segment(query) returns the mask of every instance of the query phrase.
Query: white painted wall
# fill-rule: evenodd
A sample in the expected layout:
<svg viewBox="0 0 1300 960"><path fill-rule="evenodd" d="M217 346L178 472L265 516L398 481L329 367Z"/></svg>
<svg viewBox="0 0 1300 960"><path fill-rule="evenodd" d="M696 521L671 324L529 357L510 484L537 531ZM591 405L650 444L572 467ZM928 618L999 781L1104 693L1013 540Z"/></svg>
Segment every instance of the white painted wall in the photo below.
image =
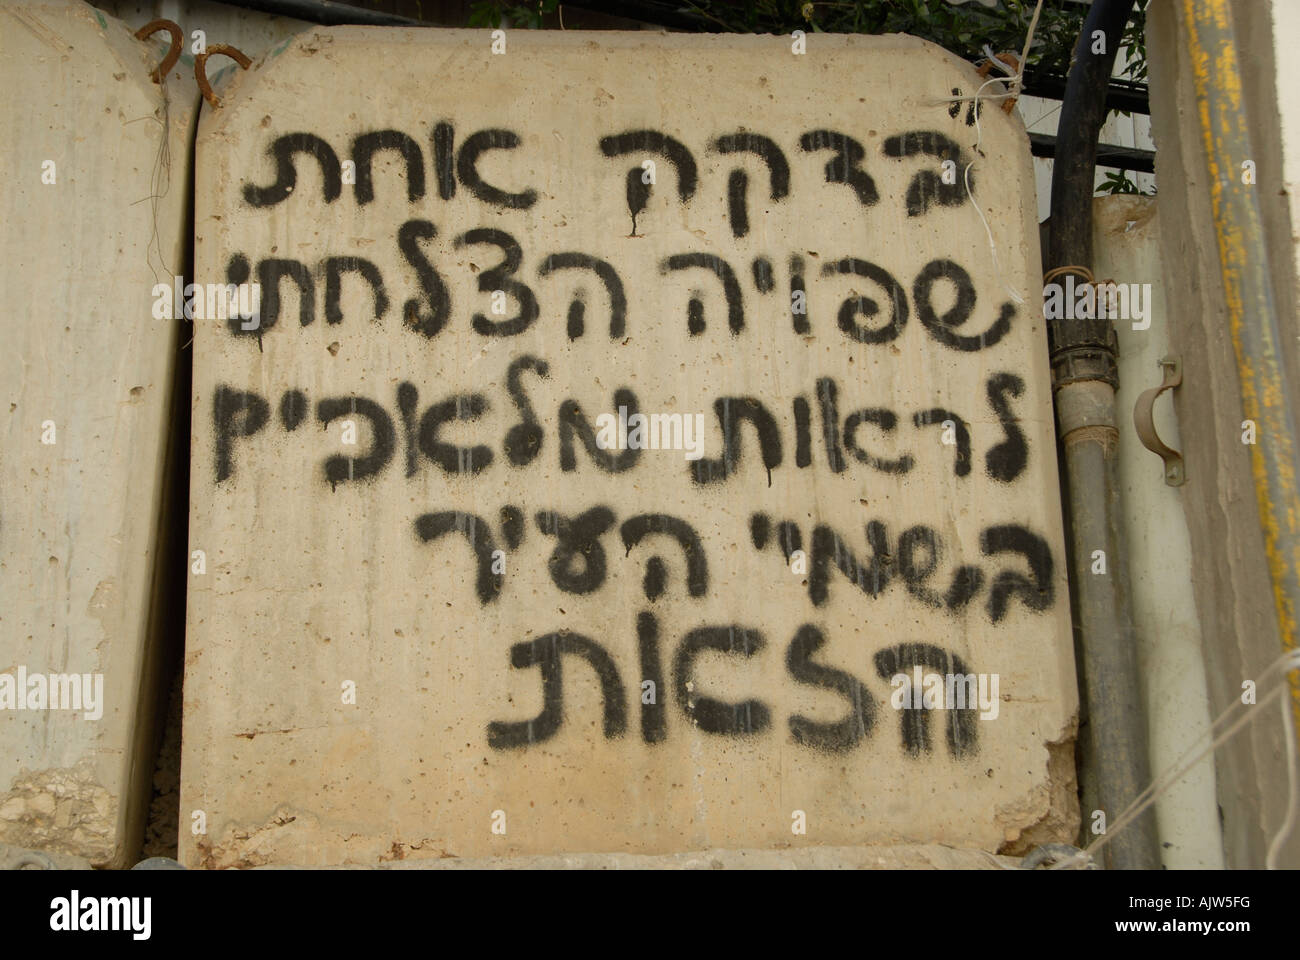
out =
<svg viewBox="0 0 1300 960"><path fill-rule="evenodd" d="M1159 360L1171 352L1170 332L1162 290L1162 268L1157 203L1148 197L1114 196L1094 201L1094 273L1099 279L1112 278L1118 283L1150 284L1153 295L1146 329L1134 329L1134 321L1117 321L1120 388L1117 395L1121 483L1139 664L1144 687L1152 774L1157 777L1176 763L1209 729L1210 711L1201 645L1202 637L1193 595L1190 540L1180 491L1165 484L1161 459L1143 447L1133 426L1132 411L1141 392L1162 382ZM1223 869L1224 863L1212 757L1207 757L1155 802L1162 862L1171 869ZM1159 436L1170 447L1182 449L1171 400L1166 393L1156 403L1154 418Z"/></svg>

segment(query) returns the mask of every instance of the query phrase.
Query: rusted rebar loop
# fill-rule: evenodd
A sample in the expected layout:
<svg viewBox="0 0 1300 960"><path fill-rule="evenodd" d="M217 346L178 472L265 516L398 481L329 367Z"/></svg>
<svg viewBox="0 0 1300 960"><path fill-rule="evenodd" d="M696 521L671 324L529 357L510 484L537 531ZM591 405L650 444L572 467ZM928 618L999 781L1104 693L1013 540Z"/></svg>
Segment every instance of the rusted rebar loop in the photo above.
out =
<svg viewBox="0 0 1300 960"><path fill-rule="evenodd" d="M251 64L251 60L235 47L225 44L211 44L205 52L195 56L195 77L202 95L213 108L221 107L221 102L212 89L206 75L206 61L211 55L222 54L234 60L242 69L247 70Z"/></svg>
<svg viewBox="0 0 1300 960"><path fill-rule="evenodd" d="M171 40L169 48L163 60L150 74L152 81L161 84L167 74L177 63L181 54L183 41L183 34L179 25L173 21L165 18L153 20L134 33L135 38L143 41L157 33L164 30L169 33Z"/></svg>

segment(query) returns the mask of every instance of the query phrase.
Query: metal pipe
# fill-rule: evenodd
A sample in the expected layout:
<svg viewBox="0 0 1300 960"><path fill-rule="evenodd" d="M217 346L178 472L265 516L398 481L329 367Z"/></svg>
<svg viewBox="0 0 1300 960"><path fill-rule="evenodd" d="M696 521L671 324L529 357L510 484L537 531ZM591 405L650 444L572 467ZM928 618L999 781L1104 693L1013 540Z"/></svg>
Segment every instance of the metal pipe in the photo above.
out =
<svg viewBox="0 0 1300 960"><path fill-rule="evenodd" d="M1118 383L1116 337L1109 318L1090 320L1055 320L1048 323L1057 413L1069 510L1070 579L1079 636L1077 645L1081 697L1088 721L1081 729L1081 747L1094 779L1088 790L1111 823L1151 781L1150 764L1131 610L1126 548L1116 471L1119 448L1115 395ZM1087 282L1092 258L1092 209L1098 136L1105 117L1105 95L1117 52L1134 0L1096 0L1087 16L1067 83L1053 173L1047 268L1072 267ZM1102 848L1107 867L1158 869L1160 864L1153 809L1148 811ZM1092 574L1095 550L1104 550L1106 574ZM1104 52L1093 54L1095 30L1105 35Z"/></svg>
<svg viewBox="0 0 1300 960"><path fill-rule="evenodd" d="M1154 172L1155 152L1138 148L1109 144L1098 144L1097 161L1098 166L1150 173ZM1058 147L1058 138L1052 135L1030 132L1029 136L1032 156L1055 159Z"/></svg>
<svg viewBox="0 0 1300 960"><path fill-rule="evenodd" d="M1150 116L1149 96L1146 84L1112 77L1108 81L1105 105L1108 110L1118 110ZM1021 90L1024 95L1059 100L1063 100L1066 88L1066 78L1027 68Z"/></svg>
<svg viewBox="0 0 1300 960"><path fill-rule="evenodd" d="M289 17L324 25L428 26L427 22L400 15L371 10L329 0L221 0L229 5L264 13Z"/></svg>
<svg viewBox="0 0 1300 960"><path fill-rule="evenodd" d="M1286 650L1297 649L1297 605L1300 601L1300 491L1297 486L1297 442L1295 400L1286 382L1281 349L1281 334L1273 296L1268 248L1256 188L1241 181L1241 164L1256 157L1252 148L1231 13L1225 0L1183 0L1183 24L1195 88L1210 185L1211 205L1231 334L1241 384L1243 416L1257 424L1257 441L1249 449L1280 637ZM1294 670L1290 676L1293 720L1300 726L1300 683Z"/></svg>

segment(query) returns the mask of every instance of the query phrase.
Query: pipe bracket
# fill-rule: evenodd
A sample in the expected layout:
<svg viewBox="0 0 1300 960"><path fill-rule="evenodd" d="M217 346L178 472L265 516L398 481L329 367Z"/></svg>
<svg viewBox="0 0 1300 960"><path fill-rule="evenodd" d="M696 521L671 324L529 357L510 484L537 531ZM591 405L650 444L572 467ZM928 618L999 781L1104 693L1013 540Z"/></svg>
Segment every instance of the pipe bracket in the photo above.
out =
<svg viewBox="0 0 1300 960"><path fill-rule="evenodd" d="M1165 468L1164 473L1166 485L1181 486L1186 482L1185 466L1182 454L1163 443L1158 435L1154 424L1153 413L1155 400L1164 392L1179 387L1182 383L1181 360L1175 356L1167 356L1158 361L1164 372L1162 385L1144 391L1136 402L1133 415L1135 428L1139 438L1145 447L1162 458Z"/></svg>

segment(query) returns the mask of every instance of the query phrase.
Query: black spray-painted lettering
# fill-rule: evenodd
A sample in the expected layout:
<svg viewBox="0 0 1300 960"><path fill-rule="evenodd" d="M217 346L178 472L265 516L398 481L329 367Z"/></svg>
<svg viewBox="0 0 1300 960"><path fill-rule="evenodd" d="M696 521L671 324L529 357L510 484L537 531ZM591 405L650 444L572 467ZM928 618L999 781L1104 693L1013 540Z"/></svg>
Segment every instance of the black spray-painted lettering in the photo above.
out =
<svg viewBox="0 0 1300 960"><path fill-rule="evenodd" d="M540 378L547 379L549 368L546 361L531 355L524 355L513 360L507 370L507 390L522 420L510 428L506 435L503 445L508 462L517 467L527 466L539 455L544 437L544 432L536 417L533 407L522 386L521 379L524 370L533 370Z"/></svg>
<svg viewBox="0 0 1300 960"><path fill-rule="evenodd" d="M559 430L560 464L562 471L569 472L576 470L577 464L574 446L575 433L594 463L604 472L617 473L631 469L638 462L642 450L638 447L630 447L620 451L602 449L599 445L595 429L585 416L576 400L568 399L561 404L558 416ZM614 410L626 408L629 419L638 412L637 398L631 390L619 387L614 394Z"/></svg>
<svg viewBox="0 0 1300 960"><path fill-rule="evenodd" d="M831 566L872 599L883 593L895 576L902 580L911 596L933 609L945 608L949 612L961 611L979 592L987 579L982 568L961 564L954 569L948 589L941 594L927 585L938 569L944 553L942 540L930 526L914 525L900 534L897 557L891 554L887 526L880 520L870 520L864 528L871 559L861 562L843 538L827 524L813 526L809 575L806 583L813 606L822 606L828 601ZM1029 562L1033 581L1013 570L1002 570L997 574L989 602L989 617L995 624L1002 619L1011 596L1020 596L1035 612L1050 608L1053 598L1051 578L1052 558L1045 540L1021 526L991 527L981 534L981 548L986 557L1001 552L1020 552ZM787 564L802 547L802 534L797 524L787 520L776 524L776 540ZM750 536L756 550L764 551L771 539L771 519L758 512L750 516Z"/></svg>
<svg viewBox="0 0 1300 960"><path fill-rule="evenodd" d="M449 533L461 533L473 552L476 563L476 592L480 603L485 604L495 601L501 590L505 576L493 573L493 555L496 549L490 529L487 523L476 515L459 511L443 511L421 514L415 521L415 531L423 542L431 542Z"/></svg>
<svg viewBox="0 0 1300 960"><path fill-rule="evenodd" d="M768 168L769 178L769 199L773 202L778 202L789 194L790 169L784 154L774 141L762 135L741 132L718 137L711 143L711 148L722 154L747 152L755 155L764 161ZM749 231L747 197L748 177L743 169L735 169L730 173L728 183L728 207L730 224L734 237L744 237Z"/></svg>
<svg viewBox="0 0 1300 960"><path fill-rule="evenodd" d="M686 716L704 732L723 735L749 735L762 732L770 726L770 710L763 702L753 699L730 703L699 695L695 678L695 660L702 651L710 650L749 658L766 646L765 640L758 631L732 625L697 628L689 632L682 640L674 657L673 673L676 695Z"/></svg>
<svg viewBox="0 0 1300 960"><path fill-rule="evenodd" d="M715 255L700 253L687 253L669 256L660 264L662 274L693 268L702 268L710 271L721 281L727 307L728 323L731 333L738 334L744 327L743 295L735 274L730 265ZM688 331L693 337L704 332L703 304L697 295L693 295L688 307Z"/></svg>
<svg viewBox="0 0 1300 960"><path fill-rule="evenodd" d="M255 331L243 331L239 320L232 317L229 322L232 332L239 334L254 333L258 335L276 325L281 308L280 281L287 278L293 281L298 287L300 325L305 327L313 323L315 312L314 284L309 269L297 260L273 258L261 260L257 268L259 282L261 289L260 325Z"/></svg>
<svg viewBox="0 0 1300 960"><path fill-rule="evenodd" d="M524 540L526 529L524 512L519 508L512 505L507 505L500 508L499 514L502 533L508 546L512 550L517 549Z"/></svg>
<svg viewBox="0 0 1300 960"><path fill-rule="evenodd" d="M660 743L667 738L667 715L666 692L660 654L660 635L658 621L650 611L643 611L638 614L637 623L638 652L642 684L648 681L651 685L648 691L642 687L641 702L641 727L643 741L647 743Z"/></svg>
<svg viewBox="0 0 1300 960"><path fill-rule="evenodd" d="M988 610L992 622L997 623L1005 617L1011 597L1018 597L1033 611L1047 610L1054 601L1053 560L1049 546L1043 538L1020 525L999 525L987 528L981 533L980 546L983 553L989 557L1004 552L1020 553L1027 560L1032 580L1016 570L1002 570L994 577L990 590Z"/></svg>
<svg viewBox="0 0 1300 960"><path fill-rule="evenodd" d="M937 407L915 413L912 420L916 428L939 424L945 431L949 428L945 425L951 422L956 451L954 463L954 474L959 477L968 476L971 470L971 444L968 424L958 415L947 409Z"/></svg>
<svg viewBox="0 0 1300 960"><path fill-rule="evenodd" d="M843 301L838 312L838 327L858 343L877 344L892 341L900 335L908 317L908 307L905 291L889 272L870 262L854 258L846 258L823 266L822 275L850 274L870 279L884 289L890 305L890 318L888 323L878 328L870 328L857 323L855 317L860 314L869 320L880 312L880 306L875 300L865 296L851 296Z"/></svg>
<svg viewBox="0 0 1300 960"><path fill-rule="evenodd" d="M455 238L454 245L458 249L465 245L483 244L497 246L505 256L502 261L490 268L483 269L478 276L478 291L495 295L498 290L514 298L519 303L519 314L511 319L498 322L490 320L481 312L473 313L471 324L474 331L485 336L514 336L529 328L539 315L539 307L535 296L528 286L512 278L522 262L522 250L513 237L503 231L490 228L479 228L467 232Z"/></svg>
<svg viewBox="0 0 1300 960"><path fill-rule="evenodd" d="M488 726L488 743L494 749L510 749L547 741L557 733L563 720L562 656L572 654L584 659L594 670L600 682L603 702L603 734L609 740L624 735L627 721L624 688L613 659L598 643L580 634L556 631L529 642L516 644L511 649L511 665L518 670L539 665L542 679L543 706L539 715L531 720L516 722L491 721Z"/></svg>
<svg viewBox="0 0 1300 960"><path fill-rule="evenodd" d="M625 549L625 556L647 536L661 535L673 538L681 548L686 562L686 578L689 596L702 598L708 591L708 566L702 542L693 527L681 519L664 514L653 513L634 516L621 524L620 533ZM649 558L643 585L646 596L653 602L665 592L667 571L662 558L656 555Z"/></svg>
<svg viewBox="0 0 1300 960"><path fill-rule="evenodd" d="M823 428L823 438L829 468L832 473L842 473L847 467L840 442L838 404L838 386L832 378L819 378L816 383L816 392Z"/></svg>
<svg viewBox="0 0 1300 960"><path fill-rule="evenodd" d="M415 476L418 466L418 428L416 413L418 408L419 392L415 385L404 380L397 388L397 403L405 437L406 471L407 478Z"/></svg>
<svg viewBox="0 0 1300 960"><path fill-rule="evenodd" d="M545 277L558 270L569 269L589 269L602 281L610 304L609 335L611 339L622 339L625 335L627 301L622 282L614 268L604 260L578 252L566 252L548 255L537 270L540 276ZM585 329L585 307L580 290L570 305L568 313L567 333L569 340L575 340L582 336Z"/></svg>
<svg viewBox="0 0 1300 960"><path fill-rule="evenodd" d="M986 454L985 462L988 475L1004 484L1012 482L1024 471L1028 457L1028 445L1024 434L1017 424L1017 420L1010 407L1007 395L1019 398L1025 392L1025 383L1020 377L1012 373L997 373L988 379L987 394L989 403L995 412L1006 435L1006 439L988 450Z"/></svg>
<svg viewBox="0 0 1300 960"><path fill-rule="evenodd" d="M791 309L792 325L795 333L803 337L810 333L811 327L808 313L807 294L807 287L804 273L805 263L800 255L790 255L789 260Z"/></svg>
<svg viewBox="0 0 1300 960"><path fill-rule="evenodd" d="M457 174L461 183L478 199L493 205L510 209L528 209L538 200L536 191L529 189L515 193L508 192L486 182L477 171L477 162L482 153L489 150L514 149L520 145L521 141L517 134L505 129L490 129L475 132L462 143L457 158Z"/></svg>
<svg viewBox="0 0 1300 960"><path fill-rule="evenodd" d="M463 447L440 440L438 434L442 424L457 421L472 421L482 416L488 409L487 398L481 394L456 395L427 409L421 421L418 441L421 451L446 472L457 475L470 475L480 472L492 462L493 452L488 446L480 444L471 447Z"/></svg>
<svg viewBox="0 0 1300 960"><path fill-rule="evenodd" d="M442 200L449 200L455 196L456 184L454 169L454 125L445 121L440 121L434 125L431 136L433 148L433 165L438 186L439 196Z"/></svg>
<svg viewBox="0 0 1300 960"><path fill-rule="evenodd" d="M398 239L399 250L409 265L415 270L427 307L427 312L421 313L419 299L413 298L406 301L403 315L405 323L425 337L432 338L445 326L450 316L450 300L448 291L440 276L419 247L418 241L433 239L436 235L436 228L430 221L412 220L405 223L399 228Z"/></svg>
<svg viewBox="0 0 1300 960"><path fill-rule="evenodd" d="M1016 313L1014 305L1009 302L1003 303L997 320L985 331L977 336L963 336L955 331L972 315L976 301L976 292L969 273L952 260L941 259L929 262L916 277L913 287L913 294L920 320L931 337L947 347L965 352L971 352L995 345L1008 333ZM931 298L934 283L940 279L951 282L956 290L955 304L941 315L936 315Z"/></svg>
<svg viewBox="0 0 1300 960"><path fill-rule="evenodd" d="M308 412L308 403L306 394L299 390L286 390L281 398L279 409L281 424L286 431L292 432L306 419Z"/></svg>
<svg viewBox="0 0 1300 960"><path fill-rule="evenodd" d="M574 517L568 517L555 511L539 511L534 518L542 533L556 537L557 541L547 565L552 580L558 588L568 593L582 595L597 591L604 582L607 567L605 551L599 539L615 523L615 515L608 507L596 506ZM575 563L580 564L580 569L574 569Z"/></svg>
<svg viewBox="0 0 1300 960"><path fill-rule="evenodd" d="M373 201L375 195L372 176L372 163L374 154L379 151L394 150L405 159L408 201L414 203L421 199L425 192L425 176L422 151L415 140L403 132L391 129L360 134L353 140L352 155L355 166L355 180L354 193L358 205L365 205Z"/></svg>
<svg viewBox="0 0 1300 960"><path fill-rule="evenodd" d="M775 419L759 400L753 397L720 397L715 400L714 409L723 437L723 455L720 459L700 458L690 465L690 470L695 483L706 484L725 481L739 466L741 454L740 422L749 421L757 432L761 459L767 472L768 486L771 486L771 471L782 462L781 438Z"/></svg>
<svg viewBox="0 0 1300 960"><path fill-rule="evenodd" d="M892 460L884 459L871 455L857 443L857 431L862 424L867 423L877 426L886 433L894 432L897 424L897 415L887 408L866 408L854 412L845 418L844 431L844 446L857 460L885 473L900 474L910 471L914 465L914 460L908 453Z"/></svg>
<svg viewBox="0 0 1300 960"><path fill-rule="evenodd" d="M842 752L852 748L867 736L874 723L874 704L863 683L847 672L812 662L812 656L827 643L822 633L814 625L806 624L798 629L787 650L786 665L789 672L797 681L836 692L849 702L850 710L841 720L829 722L815 721L801 715L790 715L788 722L793 742L828 752Z"/></svg>
<svg viewBox="0 0 1300 960"><path fill-rule="evenodd" d="M360 457L331 456L324 462L324 474L332 489L339 483L366 479L375 475L391 460L394 451L395 433L392 419L382 406L368 399L353 396L321 399L317 405L317 419L326 428L333 420L343 417L363 417L370 423L372 438L370 452Z"/></svg>
<svg viewBox="0 0 1300 960"><path fill-rule="evenodd" d="M929 728L930 713L938 711L945 719L945 731L950 755L960 758L976 753L978 735L977 722L978 704L967 700L965 707L956 708L954 704L944 703L946 709L935 711L914 705L909 697L907 703L899 710L902 745L905 752L913 758L932 750ZM910 683L915 667L947 677L967 677L968 671L960 657L934 645L919 643L905 643L876 652L874 662L879 677L889 680L900 674L907 676Z"/></svg>
<svg viewBox="0 0 1300 960"><path fill-rule="evenodd" d="M811 411L807 398L801 395L794 398L792 402L792 409L795 421L796 443L795 463L798 468L805 468L811 466Z"/></svg>
<svg viewBox="0 0 1300 960"><path fill-rule="evenodd" d="M355 272L365 279L370 286L374 296L376 321L383 318L389 308L389 301L379 269L371 262L361 257L349 256L334 256L326 259L324 265L326 279L325 290L325 321L330 324L340 324L343 319L340 303L342 273Z"/></svg>
<svg viewBox="0 0 1300 960"><path fill-rule="evenodd" d="M975 177L967 172L968 161L957 143L941 133L934 131L911 131L884 140L883 151L886 156L897 159L919 156L954 162L961 175L952 183L945 183L939 171L931 163L915 175L908 186L905 197L908 215L912 217L919 216L935 205L959 206L966 202L966 182L974 193Z"/></svg>
<svg viewBox="0 0 1300 960"><path fill-rule="evenodd" d="M800 147L807 152L830 149L836 151L836 156L827 162L824 168L825 182L849 185L863 206L870 206L878 202L879 196L873 180L859 165L865 157L865 150L859 142L842 133L828 130L815 130L803 134L800 139Z"/></svg>
<svg viewBox="0 0 1300 960"><path fill-rule="evenodd" d="M690 151L679 141L656 130L640 129L600 138L599 146L604 156L614 158L630 155L639 156L650 154L667 159L673 166L676 174L678 198L683 203L688 202L695 192L698 180L696 163ZM644 175L646 171L638 164L629 170L626 179L626 198L628 210L632 220L632 234L636 235L637 217L645 209L650 193L650 185Z"/></svg>
<svg viewBox="0 0 1300 960"><path fill-rule="evenodd" d="M943 605L943 600L933 591L926 587L925 583L938 567L940 558L939 541L934 531L927 527L919 525L908 528L900 535L898 542L898 567L899 573L909 593L928 606L937 608Z"/></svg>
<svg viewBox="0 0 1300 960"><path fill-rule="evenodd" d="M883 592L892 575L894 562L888 551L887 533L884 523L872 520L865 527L867 544L871 552L871 560L862 564L837 533L831 527L821 524L814 526L811 541L811 567L808 583L810 600L816 606L825 605L829 595L830 568L832 564L864 593L873 598Z"/></svg>
<svg viewBox="0 0 1300 960"><path fill-rule="evenodd" d="M216 482L220 483L232 475L234 471L232 452L235 438L252 436L264 427L269 417L269 405L265 399L254 393L236 390L220 384L214 392L213 414L215 429L215 460Z"/></svg>
<svg viewBox="0 0 1300 960"><path fill-rule="evenodd" d="M295 154L306 153L318 160L321 171L324 198L327 204L338 198L342 191L341 165L333 148L321 138L309 133L295 133L279 136L269 146L266 154L274 160L276 171L276 181L268 187L259 187L251 183L245 183L243 191L245 200L253 207L270 207L286 199L297 185L297 171L293 159Z"/></svg>

